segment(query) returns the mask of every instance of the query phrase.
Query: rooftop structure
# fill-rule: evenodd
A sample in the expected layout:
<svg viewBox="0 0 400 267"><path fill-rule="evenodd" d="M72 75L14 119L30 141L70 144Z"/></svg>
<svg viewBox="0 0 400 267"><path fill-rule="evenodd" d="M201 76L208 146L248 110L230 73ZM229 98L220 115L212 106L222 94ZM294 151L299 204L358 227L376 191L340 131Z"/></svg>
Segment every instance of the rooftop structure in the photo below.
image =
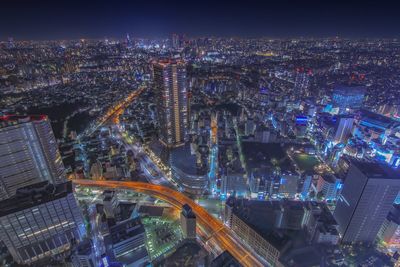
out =
<svg viewBox="0 0 400 267"><path fill-rule="evenodd" d="M131 218L118 223L114 225L109 228L109 234L105 235L104 238L107 251L111 258L117 261L128 265L129 266L138 266L143 265L150 260L145 246L145 230L143 225L138 217L136 218Z"/></svg>
<svg viewBox="0 0 400 267"><path fill-rule="evenodd" d="M58 256L69 251L73 245L81 240L85 232L82 215L72 192L72 187L71 182L62 183L57 185L50 184L46 181L19 189L13 197L0 202L0 237L16 262L20 264L32 264L40 260Z"/></svg>
<svg viewBox="0 0 400 267"><path fill-rule="evenodd" d="M50 123L47 116L41 115L22 116L14 115L7 115L0 117L0 200L13 196L18 188L43 181L49 181L53 183L59 183L65 180L65 171L55 138L52 131Z"/></svg>
<svg viewBox="0 0 400 267"><path fill-rule="evenodd" d="M10 214L34 207L43 204L63 198L72 193L72 186L71 182L67 182L55 185L51 184L47 181L44 181L39 183L34 184L18 189L16 193L13 197L0 201L0 216L6 216Z"/></svg>
<svg viewBox="0 0 400 267"><path fill-rule="evenodd" d="M382 115L363 109L365 110L361 110L361 114L360 125L363 126L373 128L380 130L387 130L396 127L400 126L400 122Z"/></svg>
<svg viewBox="0 0 400 267"><path fill-rule="evenodd" d="M334 89L332 98L334 106L339 107L340 112L344 113L345 112L349 109L357 109L362 107L365 93L365 87L360 85L337 85Z"/></svg>

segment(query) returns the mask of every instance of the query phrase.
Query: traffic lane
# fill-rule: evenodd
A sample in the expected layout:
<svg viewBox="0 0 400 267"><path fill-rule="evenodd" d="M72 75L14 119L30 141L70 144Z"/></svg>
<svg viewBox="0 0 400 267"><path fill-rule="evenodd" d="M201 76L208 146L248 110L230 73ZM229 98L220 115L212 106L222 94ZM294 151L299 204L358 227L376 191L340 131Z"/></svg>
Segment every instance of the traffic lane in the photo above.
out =
<svg viewBox="0 0 400 267"><path fill-rule="evenodd" d="M182 205L186 204L190 205L197 216L200 224L204 228L208 228L211 234L214 234L214 238L221 243L221 247L227 250L245 266L263 266L263 264L258 260L242 245L237 242L231 235L227 228L218 220L208 213L205 209L198 205L192 200L179 192L163 186L156 185L139 182L98 181L86 180L75 180L74 182L79 185L106 187L107 188L121 189L134 190L145 194L149 194L168 202L178 209L181 209Z"/></svg>

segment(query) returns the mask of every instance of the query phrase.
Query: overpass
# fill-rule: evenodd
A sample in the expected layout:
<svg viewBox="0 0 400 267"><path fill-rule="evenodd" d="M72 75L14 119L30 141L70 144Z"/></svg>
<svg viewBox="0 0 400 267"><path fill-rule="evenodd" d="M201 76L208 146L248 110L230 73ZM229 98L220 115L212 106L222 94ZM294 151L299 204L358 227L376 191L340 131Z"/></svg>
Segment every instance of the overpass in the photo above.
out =
<svg viewBox="0 0 400 267"><path fill-rule="evenodd" d="M223 224L220 220L209 214L206 210L184 194L164 186L140 182L112 181L77 180L72 180L74 184L84 187L97 187L109 189L115 189L132 190L136 192L147 194L169 203L177 209L181 209L183 204L188 204L195 213L197 218L198 232L201 232L200 228L207 233L209 239L213 238L213 239L220 248L229 252L244 266L255 267L264 265L257 257L254 252L250 251L241 241L234 237L233 232Z"/></svg>

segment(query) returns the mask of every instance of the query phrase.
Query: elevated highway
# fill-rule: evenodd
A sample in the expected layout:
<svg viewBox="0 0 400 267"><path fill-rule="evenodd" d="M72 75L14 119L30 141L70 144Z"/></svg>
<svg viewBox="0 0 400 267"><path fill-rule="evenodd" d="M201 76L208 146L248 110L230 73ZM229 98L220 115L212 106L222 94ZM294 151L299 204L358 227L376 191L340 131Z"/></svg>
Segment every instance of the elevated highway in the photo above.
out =
<svg viewBox="0 0 400 267"><path fill-rule="evenodd" d="M251 250L248 249L241 241L236 238L231 230L224 225L221 221L209 214L206 210L184 194L164 186L140 182L112 181L77 180L72 180L74 184L84 187L96 187L110 189L116 189L133 190L133 191L146 194L167 202L176 208L181 209L184 204L188 204L196 214L198 230L202 235L206 234L208 239L213 239L216 244L223 250L226 250L232 254L242 265L251 267L264 266L264 265Z"/></svg>

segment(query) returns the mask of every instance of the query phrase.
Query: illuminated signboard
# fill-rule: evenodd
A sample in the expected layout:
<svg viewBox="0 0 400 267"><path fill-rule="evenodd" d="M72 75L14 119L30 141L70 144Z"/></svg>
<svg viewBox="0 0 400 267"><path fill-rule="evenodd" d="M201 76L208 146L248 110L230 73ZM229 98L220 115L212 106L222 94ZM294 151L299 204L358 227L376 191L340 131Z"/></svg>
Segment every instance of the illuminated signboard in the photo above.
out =
<svg viewBox="0 0 400 267"><path fill-rule="evenodd" d="M300 116L296 116L296 124L299 125L306 125L308 121L308 117L303 115L298 115Z"/></svg>

